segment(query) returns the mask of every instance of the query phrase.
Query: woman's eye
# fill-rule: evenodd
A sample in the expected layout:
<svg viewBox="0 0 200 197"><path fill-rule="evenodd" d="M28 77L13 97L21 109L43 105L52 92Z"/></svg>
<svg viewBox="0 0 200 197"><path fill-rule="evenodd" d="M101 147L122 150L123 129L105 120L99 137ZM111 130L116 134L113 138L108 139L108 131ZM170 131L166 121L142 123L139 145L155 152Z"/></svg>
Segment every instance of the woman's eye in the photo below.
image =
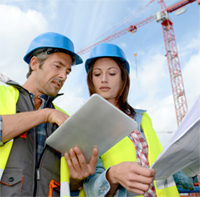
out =
<svg viewBox="0 0 200 197"><path fill-rule="evenodd" d="M116 73L110 73L111 77L112 76L116 75Z"/></svg>
<svg viewBox="0 0 200 197"><path fill-rule="evenodd" d="M95 73L94 76L100 76L100 74L99 73Z"/></svg>

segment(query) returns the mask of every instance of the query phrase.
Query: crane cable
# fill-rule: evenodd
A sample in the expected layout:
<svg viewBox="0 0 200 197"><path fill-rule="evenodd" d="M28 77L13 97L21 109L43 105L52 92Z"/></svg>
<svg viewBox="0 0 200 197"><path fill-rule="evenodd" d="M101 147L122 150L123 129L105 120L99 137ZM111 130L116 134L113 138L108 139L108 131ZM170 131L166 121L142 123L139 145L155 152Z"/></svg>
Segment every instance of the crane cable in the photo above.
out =
<svg viewBox="0 0 200 197"><path fill-rule="evenodd" d="M126 23L127 23L132 19L135 17L147 7L154 1L156 0L151 0L149 3L142 8L131 15L122 20L122 21L107 31L98 37L94 40L90 42L87 46L79 50L80 51L85 50L83 49L87 48L94 43L100 38L104 36L109 32L116 28L118 29L123 25Z"/></svg>

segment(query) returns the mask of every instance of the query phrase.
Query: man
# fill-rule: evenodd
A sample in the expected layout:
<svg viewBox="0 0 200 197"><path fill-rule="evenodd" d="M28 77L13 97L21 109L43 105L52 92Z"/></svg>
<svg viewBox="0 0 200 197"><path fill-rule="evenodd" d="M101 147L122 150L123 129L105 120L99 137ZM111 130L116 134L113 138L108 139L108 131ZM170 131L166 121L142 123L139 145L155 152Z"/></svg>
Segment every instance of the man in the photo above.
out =
<svg viewBox="0 0 200 197"><path fill-rule="evenodd" d="M72 148L69 154L65 153L65 157L55 150L50 147L45 145L46 138L69 117L66 113L52 103L55 98L62 94L58 94L71 70L71 65L81 64L82 60L74 51L74 47L72 41L66 37L58 33L48 32L38 36L32 41L24 58L25 62L29 64L29 71L27 75L27 81L22 86L11 80L7 81L7 86L0 86L0 181L0 196L60 196L59 192L61 184L61 196L70 196L66 160L69 167L70 173L70 190L77 190L82 184L82 180L95 172L98 153L97 149L94 148L90 163L87 164L83 155L78 147Z"/></svg>

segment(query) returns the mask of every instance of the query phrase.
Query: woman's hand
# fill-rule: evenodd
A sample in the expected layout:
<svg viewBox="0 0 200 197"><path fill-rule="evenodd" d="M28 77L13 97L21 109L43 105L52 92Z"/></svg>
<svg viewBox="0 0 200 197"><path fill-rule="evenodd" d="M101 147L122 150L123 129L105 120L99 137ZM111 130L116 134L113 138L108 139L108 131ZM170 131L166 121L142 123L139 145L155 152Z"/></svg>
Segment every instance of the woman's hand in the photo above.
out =
<svg viewBox="0 0 200 197"><path fill-rule="evenodd" d="M69 168L70 172L70 186L72 190L78 189L81 185L82 187L82 180L95 173L96 170L96 166L98 158L98 149L95 147L93 150L90 162L87 164L86 160L80 149L81 148L75 147L70 149L69 154L67 153L65 153L65 158Z"/></svg>
<svg viewBox="0 0 200 197"><path fill-rule="evenodd" d="M111 167L108 171L106 175L107 178L110 183L111 187L110 191L107 196L111 195L112 196L116 190L119 184L121 185L129 191L140 195L144 195L145 192L148 191L150 184L153 182L155 174L156 173L154 169L148 169L143 167L136 162L123 162L119 164Z"/></svg>

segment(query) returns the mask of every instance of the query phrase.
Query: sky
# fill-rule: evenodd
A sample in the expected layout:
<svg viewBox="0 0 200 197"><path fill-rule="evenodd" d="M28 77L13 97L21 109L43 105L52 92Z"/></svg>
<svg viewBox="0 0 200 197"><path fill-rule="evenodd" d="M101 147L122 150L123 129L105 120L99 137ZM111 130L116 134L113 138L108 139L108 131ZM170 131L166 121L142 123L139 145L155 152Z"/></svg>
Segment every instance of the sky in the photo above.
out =
<svg viewBox="0 0 200 197"><path fill-rule="evenodd" d="M161 10L158 0L153 1L148 7L150 0L33 0L0 0L0 73L1 73L23 85L26 80L26 74L28 71L28 66L23 60L30 43L38 35L45 32L55 32L63 34L72 40L77 52L101 40L143 20L153 15ZM163 146L165 146L177 129L177 124L169 72L161 24L155 21L153 21L138 28L136 33L128 33L110 42L119 46L125 53L130 66L130 75L131 83L128 101L134 108L145 109L152 119L153 126ZM177 16L175 12L169 13L169 18L173 24L178 52L186 95L188 109L190 109L194 100L200 93L200 6L196 1L185 6L186 10L185 12ZM64 95L55 100L55 104L62 108L71 115L77 111L89 98L89 92L87 86L85 69L83 64L72 67L72 71L60 92L64 93ZM178 0L164 0L167 7L180 1ZM89 56L89 52L81 55L84 62ZM133 56L137 52L137 57Z"/></svg>

